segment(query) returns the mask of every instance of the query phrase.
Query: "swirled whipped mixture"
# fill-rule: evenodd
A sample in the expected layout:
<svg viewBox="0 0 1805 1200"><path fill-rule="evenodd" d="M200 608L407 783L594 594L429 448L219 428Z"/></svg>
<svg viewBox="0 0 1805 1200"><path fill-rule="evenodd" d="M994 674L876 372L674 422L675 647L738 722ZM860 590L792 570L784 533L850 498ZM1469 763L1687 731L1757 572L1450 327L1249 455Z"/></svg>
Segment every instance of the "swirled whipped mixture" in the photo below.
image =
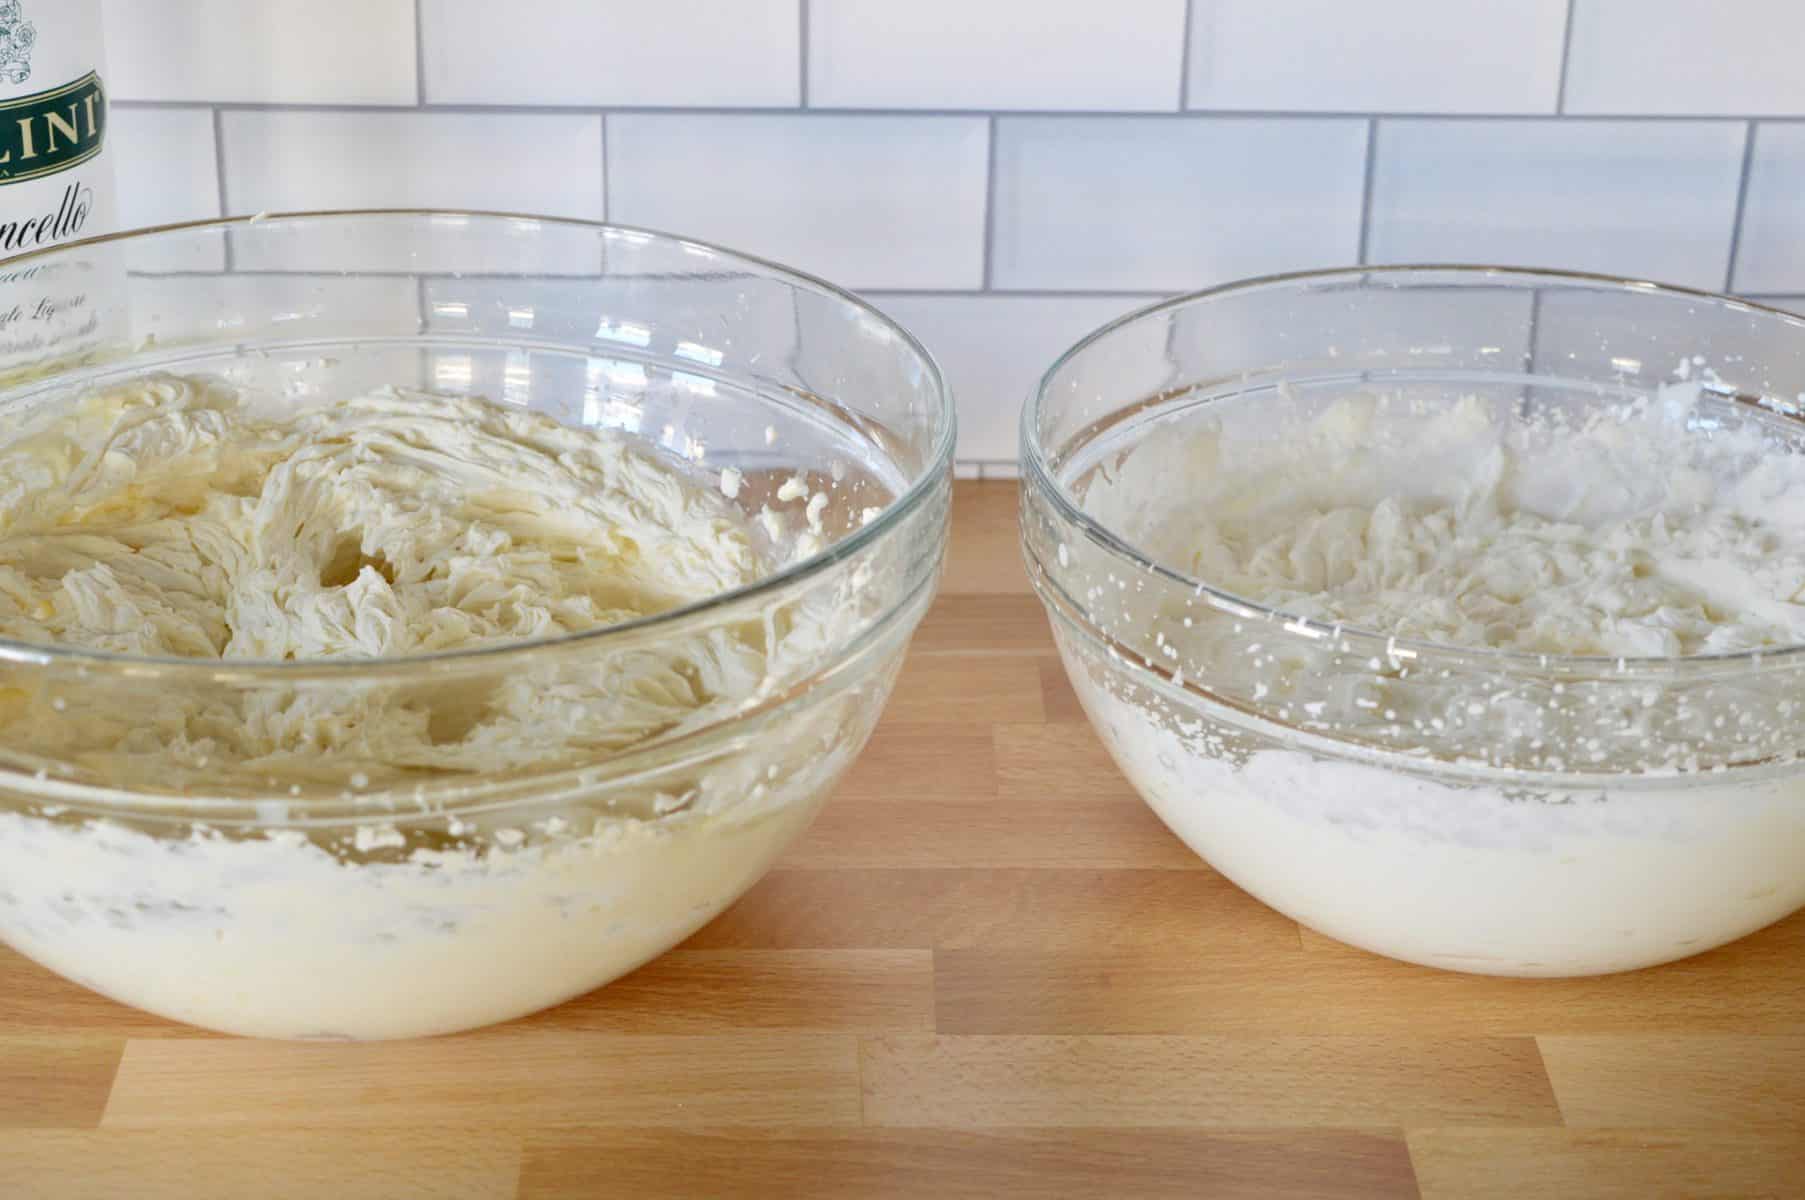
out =
<svg viewBox="0 0 1805 1200"><path fill-rule="evenodd" d="M0 635L133 655L269 660L396 656L471 648L587 630L658 612L747 583L761 573L759 554L730 509L616 432L566 427L537 414L476 400L389 389L297 414L261 419L224 383L159 375L93 395L34 435L0 448Z"/></svg>
<svg viewBox="0 0 1805 1200"><path fill-rule="evenodd" d="M0 449L0 636L130 655L229 660L322 660L390 657L479 648L595 629L693 602L755 580L768 566L746 523L716 490L660 461L650 447L614 430L568 428L544 416L479 400L389 388L305 411L259 412L254 402L222 382L157 374L110 387L54 413ZM620 748L752 693L766 668L766 641L728 629L715 629L626 651L506 673L494 679L447 681L411 694L334 688L257 697L222 712L216 696L188 706L173 692L117 729L117 714L56 711L0 687L0 717L30 731L36 745L85 761L123 754L119 769L243 764L274 778L352 766L484 770L550 752Z"/></svg>

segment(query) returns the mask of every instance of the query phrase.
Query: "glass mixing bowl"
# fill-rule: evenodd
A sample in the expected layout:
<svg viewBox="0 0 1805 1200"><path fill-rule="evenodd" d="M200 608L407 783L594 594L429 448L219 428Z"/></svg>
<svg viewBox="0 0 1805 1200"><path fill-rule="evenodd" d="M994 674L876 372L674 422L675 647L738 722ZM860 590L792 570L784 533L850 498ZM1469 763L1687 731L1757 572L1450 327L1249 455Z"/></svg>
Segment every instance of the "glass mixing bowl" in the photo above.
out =
<svg viewBox="0 0 1805 1200"><path fill-rule="evenodd" d="M375 1039L450 1032L526 1014L604 984L672 946L733 902L804 828L873 730L910 636L933 595L947 536L955 413L939 370L915 339L850 294L768 263L677 237L586 222L488 214L374 212L261 216L119 235L12 261L1 285L59 288L93 313L78 352L13 367L0 383L0 409L14 420L94 386L155 371L218 375L280 405L312 406L388 383L466 394L639 435L676 469L732 496L788 564L742 590L595 632L482 651L409 658L304 662L143 659L0 641L0 938L56 972L127 1004L216 1030L269 1037ZM708 701L705 720L620 738L586 696L650 656L685 668L725 640L764 654L757 690ZM490 706L521 690L562 700L557 728L514 727L473 770L455 752L489 733ZM340 732L289 747L280 779L243 748L246 729L324 712ZM421 728L446 759L393 759L376 731Z"/></svg>
<svg viewBox="0 0 1805 1200"><path fill-rule="evenodd" d="M1144 548L1163 524L1187 519L1186 491L1208 464L1184 457L1192 435L1213 429L1223 463L1287 451L1306 424L1355 395L1403 398L1384 411L1435 417L1464 398L1500 430L1543 431L1551 478L1584 490L1590 474L1608 469L1570 435L1600 413L1683 412L1678 444L1703 456L1747 434L1779 453L1805 454L1805 320L1755 304L1653 284L1561 273L1474 267L1401 267L1298 274L1240 283L1157 305L1094 332L1053 365L1024 411L1023 548L1071 681L1102 740L1150 805L1203 858L1254 896L1321 933L1384 954L1439 967L1496 974L1575 975L1630 969L1682 957L1742 936L1805 906L1804 648L1684 656L1564 657L1379 636L1257 605ZM1444 463L1386 451L1371 430L1345 457L1405 494L1485 467L1451 442ZM1612 488L1667 487L1659 478L1612 480Z"/></svg>

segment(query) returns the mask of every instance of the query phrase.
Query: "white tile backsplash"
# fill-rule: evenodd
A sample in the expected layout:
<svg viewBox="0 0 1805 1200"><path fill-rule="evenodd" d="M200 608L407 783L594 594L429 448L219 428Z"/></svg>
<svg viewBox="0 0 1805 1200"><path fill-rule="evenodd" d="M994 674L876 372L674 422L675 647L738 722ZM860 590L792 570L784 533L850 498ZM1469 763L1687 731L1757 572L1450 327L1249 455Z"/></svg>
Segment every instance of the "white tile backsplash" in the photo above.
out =
<svg viewBox="0 0 1805 1200"><path fill-rule="evenodd" d="M1752 292L1805 292L1805 209L1799 201L1805 193L1805 125L1769 124L1757 126L1733 281L1735 289Z"/></svg>
<svg viewBox="0 0 1805 1200"><path fill-rule="evenodd" d="M113 107L108 132L117 177L134 183L118 190L118 220L121 228L141 228L220 216L217 166L212 111L206 108L142 109ZM223 238L210 241L187 242L175 253L156 251L134 257L133 268L141 270L218 270L224 266Z"/></svg>
<svg viewBox="0 0 1805 1200"><path fill-rule="evenodd" d="M130 277L134 337L168 339L175 324L202 325L267 338L300 328L318 328L341 335L352 328L364 336L396 336L416 333L420 324L419 289L411 277L288 275L233 275L217 278L200 275ZM218 317L207 317L210 308Z"/></svg>
<svg viewBox="0 0 1805 1200"><path fill-rule="evenodd" d="M1197 109L1486 113L1551 113L1555 111L1567 0L1519 0L1496 4L1452 4L1442 0L1192 0L1188 105Z"/></svg>
<svg viewBox="0 0 1805 1200"><path fill-rule="evenodd" d="M593 115L550 113L495 113L275 111L227 111L223 117L227 201L233 212L360 208L425 207L507 211L590 218L603 217L601 117ZM391 245L379 238L366 247L345 246L343 253L354 261L395 260L396 269L412 269L411 248Z"/></svg>
<svg viewBox="0 0 1805 1200"><path fill-rule="evenodd" d="M104 31L111 95L114 99L211 102L412 105L417 99L413 0L103 0Z"/></svg>
<svg viewBox="0 0 1805 1200"><path fill-rule="evenodd" d="M420 0L426 98L429 103L649 106L789 106L799 102L800 0L658 0L538 0L510 7L504 17L491 0Z"/></svg>
<svg viewBox="0 0 1805 1200"><path fill-rule="evenodd" d="M1566 93L1566 112L1581 114L1639 114L1774 115L1805 114L1805 72L1800 71L1800 51L1805 45L1805 6L1791 0L1575 0Z"/></svg>
<svg viewBox="0 0 1805 1200"><path fill-rule="evenodd" d="M1052 361L1091 329L1159 297L1053 297L926 295L890 295L868 292L866 298L917 336L939 362L955 395L959 417L959 458L990 461L1013 460L1017 454L1018 424L1022 404Z"/></svg>
<svg viewBox="0 0 1805 1200"><path fill-rule="evenodd" d="M993 281L1000 288L1159 291L1195 289L1242 276L1353 262L1358 249L1366 122L1346 119L1007 117L998 119Z"/></svg>
<svg viewBox="0 0 1805 1200"><path fill-rule="evenodd" d="M1587 270L1711 288L1724 285L1745 129L1732 122L1484 121L1402 119L1380 122L1374 166L1368 248L1370 262L1480 262Z"/></svg>
<svg viewBox="0 0 1805 1200"><path fill-rule="evenodd" d="M976 117L623 114L608 117L610 216L619 222L680 232L777 260L855 288L976 288L982 277L987 122Z"/></svg>
<svg viewBox="0 0 1805 1200"><path fill-rule="evenodd" d="M997 474L1013 459L1015 408L1033 375L1087 326L1151 296L1279 270L1412 259L1530 262L1721 287L1735 245L1734 286L1763 295L1805 296L1805 121L1805 75L1796 70L1805 6L1781 0L1530 0L1484 5L1421 0L977 0L536 0L507 10L480 0L102 0L123 226L204 218L228 212L358 206L481 208L612 219L689 233L871 290L926 336L948 365L965 413L964 455ZM414 273L524 271L570 279L595 269L601 255L550 250L529 221L498 242L330 235L301 223L132 261L161 272L341 266Z"/></svg>
<svg viewBox="0 0 1805 1200"><path fill-rule="evenodd" d="M1117 0L1105 6L1082 0L823 0L812 8L809 68L810 103L818 107L1081 110L1171 110L1178 106L1185 0Z"/></svg>

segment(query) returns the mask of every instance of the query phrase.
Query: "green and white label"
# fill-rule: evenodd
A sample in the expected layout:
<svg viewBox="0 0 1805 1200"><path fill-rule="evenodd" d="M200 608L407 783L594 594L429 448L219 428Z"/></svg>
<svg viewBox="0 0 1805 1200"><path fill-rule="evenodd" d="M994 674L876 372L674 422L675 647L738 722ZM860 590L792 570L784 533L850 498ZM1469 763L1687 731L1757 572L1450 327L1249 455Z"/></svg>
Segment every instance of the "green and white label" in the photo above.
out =
<svg viewBox="0 0 1805 1200"><path fill-rule="evenodd" d="M0 186L11 185L63 171L94 158L102 151L106 121L105 95L98 75L91 70L86 76L56 88L0 102Z"/></svg>

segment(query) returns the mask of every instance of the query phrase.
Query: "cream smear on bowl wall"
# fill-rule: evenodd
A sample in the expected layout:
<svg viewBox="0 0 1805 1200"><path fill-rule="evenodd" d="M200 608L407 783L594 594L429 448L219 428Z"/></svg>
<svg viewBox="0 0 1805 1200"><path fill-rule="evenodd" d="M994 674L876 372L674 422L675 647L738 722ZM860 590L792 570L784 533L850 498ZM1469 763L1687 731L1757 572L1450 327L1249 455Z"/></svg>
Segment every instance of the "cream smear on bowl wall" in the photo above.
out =
<svg viewBox="0 0 1805 1200"><path fill-rule="evenodd" d="M1792 416L1724 399L1719 379L1526 398L1522 378L1377 379L1372 370L1298 384L1281 377L1124 423L1061 467L1071 507L1031 494L1024 502L1026 544L1075 688L1115 757L1162 819L1216 868L1290 916L1338 939L1429 965L1497 973L1561 975L1619 970L1684 956L1754 930L1805 905L1805 787L1798 770L1796 655L1805 627L1805 460Z"/></svg>

